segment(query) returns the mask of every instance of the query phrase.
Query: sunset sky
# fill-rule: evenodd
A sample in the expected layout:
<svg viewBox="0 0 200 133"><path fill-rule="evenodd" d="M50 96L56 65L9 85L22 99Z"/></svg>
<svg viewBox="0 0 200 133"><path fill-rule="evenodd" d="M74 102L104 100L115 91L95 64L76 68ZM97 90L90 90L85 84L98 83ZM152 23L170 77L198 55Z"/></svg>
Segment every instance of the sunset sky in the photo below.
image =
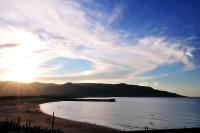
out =
<svg viewBox="0 0 200 133"><path fill-rule="evenodd" d="M0 0L0 81L6 81L11 80L23 82L50 82L54 83L77 82L117 83L123 83L151 86L155 88L190 96L200 96L200 5L200 1L196 0L97 0L99 1L91 0Z"/></svg>

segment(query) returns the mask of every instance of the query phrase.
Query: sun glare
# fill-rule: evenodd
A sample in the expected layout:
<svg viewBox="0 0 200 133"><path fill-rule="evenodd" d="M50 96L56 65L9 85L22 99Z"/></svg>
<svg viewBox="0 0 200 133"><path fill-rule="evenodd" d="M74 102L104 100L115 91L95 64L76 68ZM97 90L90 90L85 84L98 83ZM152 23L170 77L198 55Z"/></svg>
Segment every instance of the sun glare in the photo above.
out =
<svg viewBox="0 0 200 133"><path fill-rule="evenodd" d="M7 78L7 80L17 81L24 82L29 82L33 81L33 80L36 76L37 75L36 71L36 67L35 69L34 66L29 63L20 63L22 62L18 63L9 67L6 78Z"/></svg>

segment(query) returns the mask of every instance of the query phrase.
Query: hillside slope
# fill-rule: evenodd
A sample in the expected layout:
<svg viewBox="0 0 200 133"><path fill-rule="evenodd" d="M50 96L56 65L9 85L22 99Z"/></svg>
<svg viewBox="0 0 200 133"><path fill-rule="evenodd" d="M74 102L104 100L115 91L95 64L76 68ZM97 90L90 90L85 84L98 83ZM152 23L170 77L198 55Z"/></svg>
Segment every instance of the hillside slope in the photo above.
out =
<svg viewBox="0 0 200 133"><path fill-rule="evenodd" d="M31 83L25 83L11 82L7 81L9 82L0 82L0 96L31 96L50 95L59 96L80 97L180 97L181 95L164 91L158 90L156 90L150 87L122 84L124 83L118 84L109 84L89 83L70 83L62 84L42 83L37 83L39 82Z"/></svg>

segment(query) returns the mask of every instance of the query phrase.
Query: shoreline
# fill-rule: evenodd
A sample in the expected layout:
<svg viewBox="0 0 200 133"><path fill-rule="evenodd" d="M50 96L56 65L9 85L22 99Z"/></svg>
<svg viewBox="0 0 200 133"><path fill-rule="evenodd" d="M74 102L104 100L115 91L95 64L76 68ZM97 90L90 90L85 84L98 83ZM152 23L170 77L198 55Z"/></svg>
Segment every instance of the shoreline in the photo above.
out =
<svg viewBox="0 0 200 133"><path fill-rule="evenodd" d="M122 131L111 127L108 127L103 125L93 124L88 122L84 122L75 120L67 119L68 118L63 118L56 116L54 117L57 119L62 119L68 121L74 122L78 124L78 123L81 124L87 124L92 126L96 126L93 128L103 128L111 130L114 130L112 131L111 132L120 132ZM52 117L52 115L46 113L41 110L39 105L41 104L38 104L39 110L39 112L50 117ZM57 102L59 101L55 101L53 102ZM110 130L109 132L110 133Z"/></svg>
<svg viewBox="0 0 200 133"><path fill-rule="evenodd" d="M17 120L20 116L22 126L23 125L25 125L27 121L31 121L31 126L41 126L42 128L46 128L51 129L52 120L52 116L43 112L40 108L40 104L51 102L56 102L64 100L62 99L41 98L33 98L25 99L27 98L23 99L1 99L0 102L0 121L12 120L17 122ZM54 128L58 128L65 132L74 133L126 133L142 133L144 132L151 133L155 132L160 133L168 133L172 132L185 133L193 133L200 132L200 128L192 128L172 129L159 129L144 131L146 130L126 131L122 131L118 129L115 129L111 127L107 127L102 125L98 125L86 122L84 122L73 120L57 117L55 117L55 121Z"/></svg>
<svg viewBox="0 0 200 133"><path fill-rule="evenodd" d="M97 123L97 126L103 127L115 130L116 131L112 131L108 133L199 133L200 131L200 127L183 128L175 128L169 129L171 128L167 129L151 129L151 128L147 130L124 130L116 129L114 128L101 125L98 125ZM88 124L95 125L95 124L91 124L93 123L79 121L67 119L66 118L56 117L59 118L75 122ZM49 114L45 113L41 110L41 112L45 114L50 116Z"/></svg>
<svg viewBox="0 0 200 133"><path fill-rule="evenodd" d="M20 117L22 126L23 124L24 126L26 122L30 120L31 124L31 126L40 126L46 128L51 129L52 117L51 115L46 114L40 109L39 105L43 103L50 102L55 102L60 100L39 98L33 99L12 99L0 100L0 121L12 120L17 121L18 117ZM121 130L119 130L108 127L93 124L89 123L76 121L72 120L55 117L55 122L54 127L63 130L64 132L83 133L95 133L93 132L100 133L104 133L117 132Z"/></svg>

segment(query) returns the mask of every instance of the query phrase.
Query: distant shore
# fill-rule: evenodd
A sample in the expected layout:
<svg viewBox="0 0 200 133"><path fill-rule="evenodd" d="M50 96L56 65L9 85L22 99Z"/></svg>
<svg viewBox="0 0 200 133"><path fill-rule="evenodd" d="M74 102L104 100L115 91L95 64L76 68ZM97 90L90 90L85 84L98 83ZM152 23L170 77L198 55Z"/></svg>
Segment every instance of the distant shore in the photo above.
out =
<svg viewBox="0 0 200 133"><path fill-rule="evenodd" d="M17 120L19 116L21 120L21 124L25 124L26 122L30 120L32 126L40 126L42 127L51 129L52 117L42 112L39 107L39 104L47 102L51 102L56 101L59 99L41 98L37 97L39 98L31 98L7 99L1 99L0 102L0 121L12 120L17 121ZM102 126L81 122L59 118L55 117L55 128L59 128L65 132L74 133L107 133L114 132L118 131L118 130Z"/></svg>

